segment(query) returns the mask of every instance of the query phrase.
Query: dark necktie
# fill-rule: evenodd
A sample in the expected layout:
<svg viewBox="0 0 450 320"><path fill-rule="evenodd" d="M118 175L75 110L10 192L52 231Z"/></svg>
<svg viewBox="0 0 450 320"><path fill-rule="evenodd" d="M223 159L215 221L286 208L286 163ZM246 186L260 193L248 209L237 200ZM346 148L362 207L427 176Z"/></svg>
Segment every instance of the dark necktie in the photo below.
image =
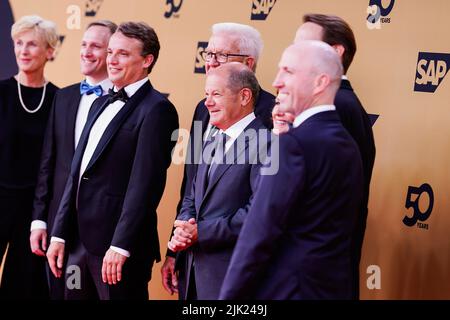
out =
<svg viewBox="0 0 450 320"><path fill-rule="evenodd" d="M220 134L216 134L214 138L213 144L214 144L211 154L211 161L209 162L208 175L208 180L207 178L208 182L213 175L219 164L222 164L224 159L225 153L225 146L227 141L229 137L223 132Z"/></svg>
<svg viewBox="0 0 450 320"><path fill-rule="evenodd" d="M98 96L100 96L103 94L103 90L101 86L99 85L92 86L87 83L86 80L83 80L80 84L80 93L81 95L85 94L89 95L93 93L94 93Z"/></svg>
<svg viewBox="0 0 450 320"><path fill-rule="evenodd" d="M129 99L129 98L127 94L124 89L125 88L123 88L116 92L112 90L114 89L109 89L108 93L109 99L109 103L111 104L118 100L123 101L125 104Z"/></svg>

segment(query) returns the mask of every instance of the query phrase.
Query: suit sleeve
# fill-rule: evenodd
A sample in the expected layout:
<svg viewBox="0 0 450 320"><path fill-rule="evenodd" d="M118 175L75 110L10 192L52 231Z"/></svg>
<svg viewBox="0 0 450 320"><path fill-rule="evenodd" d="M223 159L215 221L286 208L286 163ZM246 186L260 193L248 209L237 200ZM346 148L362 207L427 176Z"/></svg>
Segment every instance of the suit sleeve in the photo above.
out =
<svg viewBox="0 0 450 320"><path fill-rule="evenodd" d="M261 176L261 181L254 198L253 202L238 238L223 284L219 299L250 299L254 297L259 283L262 279L267 266L277 247L282 246L281 237L288 224L290 209L304 189L306 172L304 159L300 146L291 134L285 134L280 139L280 155L272 154L272 161L279 161L279 169L276 174Z"/></svg>
<svg viewBox="0 0 450 320"><path fill-rule="evenodd" d="M188 153L186 156L186 160L183 173L183 178L182 183L180 189L180 197L179 201L177 205L175 217L179 220L189 220L182 217L178 217L182 209L185 197L190 197L193 185L193 182L195 178L197 165L191 163L192 160L195 153L195 145L191 139L199 139L204 137L196 137L194 133L194 124L196 120L199 120L199 109L204 107L203 103L201 102L197 104L192 120L190 131L190 136L191 138L188 144ZM166 256L175 257L176 253L167 248ZM169 237L169 242L174 230L172 227L172 231ZM193 217L195 218L195 212Z"/></svg>
<svg viewBox="0 0 450 320"><path fill-rule="evenodd" d="M176 141L172 141L172 134L178 127L178 116L174 106L167 101L162 100L144 118L139 131L135 155L128 186L123 205L121 215L114 233L111 245L117 247L128 250L136 240L135 237L147 215L151 215L156 224L156 210L163 193L166 181L167 170L171 162L171 153Z"/></svg>
<svg viewBox="0 0 450 320"><path fill-rule="evenodd" d="M52 197L51 193L53 188L52 184L55 168L55 154L56 152L55 147L54 126L57 101L59 96L57 92L54 98L53 103L47 124L42 150L39 171L33 206L32 220L40 220L47 222L49 206L49 202Z"/></svg>

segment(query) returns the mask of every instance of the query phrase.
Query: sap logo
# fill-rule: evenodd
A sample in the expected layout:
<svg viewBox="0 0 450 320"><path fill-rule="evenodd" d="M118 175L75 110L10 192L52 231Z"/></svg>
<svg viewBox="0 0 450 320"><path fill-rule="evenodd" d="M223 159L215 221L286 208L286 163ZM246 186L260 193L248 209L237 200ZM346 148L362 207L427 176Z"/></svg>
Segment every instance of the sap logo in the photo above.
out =
<svg viewBox="0 0 450 320"><path fill-rule="evenodd" d="M266 19L276 2L276 0L253 0L252 3L251 16L251 20L266 20Z"/></svg>
<svg viewBox="0 0 450 320"><path fill-rule="evenodd" d="M367 27L371 30L376 29L381 29L381 23L390 23L390 17L387 17L392 10L396 0L390 0L388 7L384 7L381 0L370 0L366 11L368 15L366 23Z"/></svg>
<svg viewBox="0 0 450 320"><path fill-rule="evenodd" d="M404 224L409 227L414 226L418 221L422 221L417 224L418 228L428 229L428 224L421 223L428 219L432 211L434 203L434 196L433 191L430 185L425 183L418 187L409 186L406 198L405 207L406 209L413 208L413 213L412 217L405 216L403 219ZM421 211L419 204L421 197L425 193L428 197L428 206L425 211ZM413 196L417 195L413 201Z"/></svg>
<svg viewBox="0 0 450 320"><path fill-rule="evenodd" d="M208 42L198 42L197 50L196 53L195 64L194 73L206 73L205 68L205 61L203 57L203 53L206 49L208 45Z"/></svg>
<svg viewBox="0 0 450 320"><path fill-rule="evenodd" d="M103 0L88 0L87 2L86 0L85 16L90 17L95 17L100 8L102 4Z"/></svg>
<svg viewBox="0 0 450 320"><path fill-rule="evenodd" d="M178 18L179 16L178 12L180 9L183 3L183 0L166 0L166 13L165 11L164 16L165 18L169 18L173 15L174 18Z"/></svg>
<svg viewBox="0 0 450 320"><path fill-rule="evenodd" d="M450 67L450 54L442 53L419 52L415 78L414 91L434 93L446 75Z"/></svg>

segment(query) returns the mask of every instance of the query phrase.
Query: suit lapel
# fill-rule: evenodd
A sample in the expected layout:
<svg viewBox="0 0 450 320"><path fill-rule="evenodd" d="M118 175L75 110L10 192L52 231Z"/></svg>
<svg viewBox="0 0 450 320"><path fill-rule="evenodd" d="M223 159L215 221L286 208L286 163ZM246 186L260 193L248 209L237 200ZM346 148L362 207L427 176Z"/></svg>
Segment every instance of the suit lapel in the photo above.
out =
<svg viewBox="0 0 450 320"><path fill-rule="evenodd" d="M75 130L76 118L79 106L81 99L81 95L79 89L79 82L76 86L75 84L74 87L67 98L68 106L65 119L66 119L65 127L66 129L66 134L65 136L69 138L71 149L70 151L73 156L75 148Z"/></svg>
<svg viewBox="0 0 450 320"><path fill-rule="evenodd" d="M114 135L131 113L142 101L151 90L152 88L150 82L146 82L125 104L122 108L108 125L99 142L85 170L88 171L98 159L109 143L112 139Z"/></svg>
<svg viewBox="0 0 450 320"><path fill-rule="evenodd" d="M233 158L233 161L223 161L228 163L219 164L215 171L210 178L208 185L204 193L200 207L211 192L215 186L226 172L231 166L240 163L236 160L240 159L240 157L249 147L249 142L257 137L257 130L260 128L264 128L258 117L252 121L238 137L233 143L225 154L224 159L228 159ZM242 143L243 138L244 134L246 136L245 143ZM250 131L249 129L255 129ZM246 163L248 163L246 159Z"/></svg>

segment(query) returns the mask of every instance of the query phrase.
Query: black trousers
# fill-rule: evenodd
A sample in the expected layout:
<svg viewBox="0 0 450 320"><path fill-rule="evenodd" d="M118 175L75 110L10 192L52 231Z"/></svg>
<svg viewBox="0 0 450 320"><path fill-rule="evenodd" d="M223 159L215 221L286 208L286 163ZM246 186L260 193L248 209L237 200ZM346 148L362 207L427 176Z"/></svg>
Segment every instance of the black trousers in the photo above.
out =
<svg viewBox="0 0 450 320"><path fill-rule="evenodd" d="M48 299L48 288L45 268L46 258L37 256L32 254L29 241L31 220L31 216L34 194L34 188L30 188L25 190L10 190L0 189L0 257L3 257L7 248L8 248L3 271L0 288L0 298L5 299Z"/></svg>
<svg viewBox="0 0 450 320"><path fill-rule="evenodd" d="M87 250L80 239L76 239L73 247L70 249L66 266L65 279L66 283L65 290L65 300L148 300L148 282L150 281L153 262L147 262L132 256L125 261L122 270L122 280L114 285L109 285L102 281L101 271L104 257L91 254Z"/></svg>

